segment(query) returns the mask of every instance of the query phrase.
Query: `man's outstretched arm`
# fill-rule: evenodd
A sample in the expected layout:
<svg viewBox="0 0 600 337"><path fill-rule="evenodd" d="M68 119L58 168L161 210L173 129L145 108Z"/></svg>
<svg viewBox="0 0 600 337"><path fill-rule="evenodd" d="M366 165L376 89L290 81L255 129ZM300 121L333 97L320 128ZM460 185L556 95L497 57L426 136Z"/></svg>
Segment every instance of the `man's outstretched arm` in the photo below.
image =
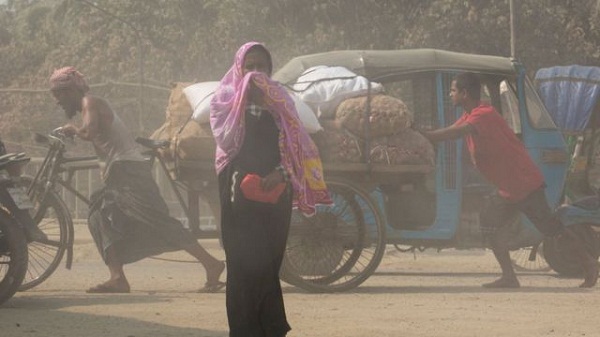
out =
<svg viewBox="0 0 600 337"><path fill-rule="evenodd" d="M466 135L472 133L476 132L475 128L471 124L465 123L460 125L453 125L448 127L430 131L420 131L422 135L426 137L429 141L433 143L461 138Z"/></svg>

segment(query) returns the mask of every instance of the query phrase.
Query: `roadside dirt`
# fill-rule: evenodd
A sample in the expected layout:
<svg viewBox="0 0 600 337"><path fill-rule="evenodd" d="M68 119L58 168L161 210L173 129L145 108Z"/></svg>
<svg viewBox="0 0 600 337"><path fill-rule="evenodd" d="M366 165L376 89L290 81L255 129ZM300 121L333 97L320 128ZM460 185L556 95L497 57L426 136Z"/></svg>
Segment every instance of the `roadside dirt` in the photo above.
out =
<svg viewBox="0 0 600 337"><path fill-rule="evenodd" d="M522 288L514 290L488 290L479 286L496 278L498 270L491 253L482 250L429 252L417 253L416 257L389 249L375 275L354 291L337 294L311 294L284 284L287 313L292 329L288 337L327 336L331 337L398 336L490 337L501 336L600 336L596 307L600 300L600 289L583 290L576 287L581 280L559 278L553 272L519 273ZM122 337L155 336L189 336L228 337L224 292L213 294L200 294L195 292L204 282L204 273L199 265L148 259L125 268L133 289L132 294L98 295L85 294L85 289L105 279L107 272L83 226L78 230L73 271L62 267L44 283L31 291L19 293L0 308L0 336L13 337L49 336ZM215 240L201 241L214 254L223 259L223 253ZM184 253L173 253L161 257L190 260Z"/></svg>

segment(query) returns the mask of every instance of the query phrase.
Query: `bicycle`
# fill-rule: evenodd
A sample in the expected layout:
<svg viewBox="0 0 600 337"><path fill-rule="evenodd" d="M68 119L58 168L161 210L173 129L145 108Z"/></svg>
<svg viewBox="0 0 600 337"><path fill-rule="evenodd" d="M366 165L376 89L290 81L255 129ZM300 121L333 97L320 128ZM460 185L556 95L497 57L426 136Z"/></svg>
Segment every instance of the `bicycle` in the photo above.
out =
<svg viewBox="0 0 600 337"><path fill-rule="evenodd" d="M70 157L65 156L66 149L65 136L60 134L60 129L55 129L47 136L35 133L36 142L47 145L49 149L39 169L34 177L26 176L21 176L21 184L27 187L27 193L33 204L32 216L38 227L48 237L44 242L35 241L28 244L29 262L25 279L18 289L22 291L30 289L44 282L57 268L66 253L66 268L71 269L73 258L74 229L73 222L69 209L57 191L58 185L71 193L84 202L89 204L89 199L72 187L71 182L76 171L100 167L96 156ZM66 172L66 178L61 177Z"/></svg>

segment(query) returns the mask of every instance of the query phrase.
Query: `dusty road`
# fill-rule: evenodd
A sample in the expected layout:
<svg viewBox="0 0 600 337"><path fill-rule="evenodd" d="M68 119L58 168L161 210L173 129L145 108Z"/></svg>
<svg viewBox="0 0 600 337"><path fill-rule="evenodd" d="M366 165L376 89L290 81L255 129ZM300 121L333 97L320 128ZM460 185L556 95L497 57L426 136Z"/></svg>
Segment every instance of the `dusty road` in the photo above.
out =
<svg viewBox="0 0 600 337"><path fill-rule="evenodd" d="M484 336L600 336L599 312L600 288L585 290L575 288L581 280L557 278L553 273L520 273L522 288L515 290L484 290L479 284L495 279L497 270L491 253L482 251L451 251L418 253L415 260L412 254L400 253L390 249L377 272L360 287L351 292L339 294L311 294L284 284L285 298L289 320L293 328L288 337L326 336L330 337L403 336L451 337ZM89 337L192 336L227 337L224 292L213 294L194 293L204 282L204 271L196 264L145 260L126 268L132 287L132 293L120 295L88 295L83 290L103 280L108 275L88 237L78 232L73 270L69 271L62 267L46 282L33 290L18 294L0 308L0 337L80 336ZM222 258L217 241L201 241L214 253ZM187 258L186 254L176 253L162 257Z"/></svg>

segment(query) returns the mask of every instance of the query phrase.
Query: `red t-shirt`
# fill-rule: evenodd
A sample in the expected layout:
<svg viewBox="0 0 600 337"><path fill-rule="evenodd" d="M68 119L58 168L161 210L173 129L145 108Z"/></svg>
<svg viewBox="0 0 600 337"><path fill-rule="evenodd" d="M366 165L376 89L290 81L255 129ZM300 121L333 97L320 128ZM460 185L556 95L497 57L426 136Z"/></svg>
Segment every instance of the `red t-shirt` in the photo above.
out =
<svg viewBox="0 0 600 337"><path fill-rule="evenodd" d="M523 144L516 136L499 113L490 105L482 103L469 113L465 112L455 125L461 125L468 122L477 131L467 135L465 139L473 164L489 181L497 187L500 195L511 201L517 201L521 200L543 185L544 179L540 170L532 160Z"/></svg>

